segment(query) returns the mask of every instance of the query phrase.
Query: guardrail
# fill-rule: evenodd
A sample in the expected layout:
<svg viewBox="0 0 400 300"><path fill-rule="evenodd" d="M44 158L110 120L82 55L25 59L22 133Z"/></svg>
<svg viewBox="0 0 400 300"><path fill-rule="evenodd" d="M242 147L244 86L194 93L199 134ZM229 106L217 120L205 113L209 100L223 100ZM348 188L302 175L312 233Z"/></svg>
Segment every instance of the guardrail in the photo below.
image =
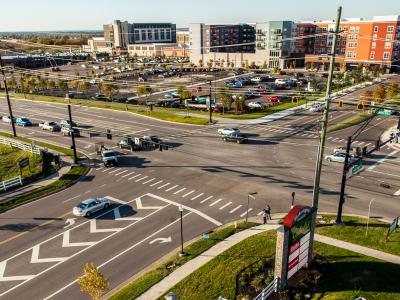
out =
<svg viewBox="0 0 400 300"><path fill-rule="evenodd" d="M21 175L17 177L13 178L12 179L0 182L0 187L3 191L7 191L7 189L8 189L15 186L22 186L23 184Z"/></svg>
<svg viewBox="0 0 400 300"><path fill-rule="evenodd" d="M278 282L279 282L278 278L274 278L274 279L260 294L256 296L253 300L264 300L268 298L273 293L278 291Z"/></svg>
<svg viewBox="0 0 400 300"><path fill-rule="evenodd" d="M15 147L34 154L41 155L41 151L46 149L38 147L35 146L33 147L30 145L25 144L12 139L11 139L0 137L0 143L8 145L12 147Z"/></svg>

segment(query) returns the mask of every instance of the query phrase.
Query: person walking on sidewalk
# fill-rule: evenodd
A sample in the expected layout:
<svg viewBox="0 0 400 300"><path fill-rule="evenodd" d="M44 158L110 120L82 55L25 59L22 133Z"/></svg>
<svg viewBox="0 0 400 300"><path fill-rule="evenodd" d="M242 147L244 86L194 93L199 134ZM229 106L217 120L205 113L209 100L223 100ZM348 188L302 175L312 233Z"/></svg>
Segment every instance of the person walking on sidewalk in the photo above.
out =
<svg viewBox="0 0 400 300"><path fill-rule="evenodd" d="M271 208L268 204L266 209L267 217L270 219L268 220L272 220L271 213Z"/></svg>
<svg viewBox="0 0 400 300"><path fill-rule="evenodd" d="M264 208L263 211L263 224L267 224L267 214L268 216L267 212L267 208Z"/></svg>

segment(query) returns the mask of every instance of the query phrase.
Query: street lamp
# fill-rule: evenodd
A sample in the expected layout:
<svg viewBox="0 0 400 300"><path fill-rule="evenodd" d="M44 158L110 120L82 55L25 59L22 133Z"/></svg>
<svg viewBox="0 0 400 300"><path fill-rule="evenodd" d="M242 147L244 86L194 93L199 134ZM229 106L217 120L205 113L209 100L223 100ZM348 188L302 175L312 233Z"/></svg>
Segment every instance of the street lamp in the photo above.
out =
<svg viewBox="0 0 400 300"><path fill-rule="evenodd" d="M256 196L257 192L252 192L254 193L248 193L247 202L246 218L246 224L248 221L249 205L250 198L255 201L256 199L255 194Z"/></svg>
<svg viewBox="0 0 400 300"><path fill-rule="evenodd" d="M180 222L181 238L181 253L180 251L179 256L181 256L181 257L186 255L186 254L183 249L183 206L181 205L179 205L180 218Z"/></svg>

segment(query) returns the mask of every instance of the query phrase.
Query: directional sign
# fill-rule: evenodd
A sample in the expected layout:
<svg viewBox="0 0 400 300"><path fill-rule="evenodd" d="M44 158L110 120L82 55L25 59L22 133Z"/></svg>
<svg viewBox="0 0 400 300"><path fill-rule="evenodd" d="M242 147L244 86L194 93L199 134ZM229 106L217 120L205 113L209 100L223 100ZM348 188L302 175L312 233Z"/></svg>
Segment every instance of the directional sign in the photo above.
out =
<svg viewBox="0 0 400 300"><path fill-rule="evenodd" d="M357 173L361 170L363 165L362 165L361 161L360 163L352 168L352 175L353 175Z"/></svg>
<svg viewBox="0 0 400 300"><path fill-rule="evenodd" d="M169 243L172 242L172 239L170 235L168 238L157 238L149 242L150 245L155 243L158 242L161 244L165 243Z"/></svg>
<svg viewBox="0 0 400 300"><path fill-rule="evenodd" d="M391 111L389 110L388 110L384 109L386 110L380 110L376 113L379 115L383 115L390 116L391 115Z"/></svg>

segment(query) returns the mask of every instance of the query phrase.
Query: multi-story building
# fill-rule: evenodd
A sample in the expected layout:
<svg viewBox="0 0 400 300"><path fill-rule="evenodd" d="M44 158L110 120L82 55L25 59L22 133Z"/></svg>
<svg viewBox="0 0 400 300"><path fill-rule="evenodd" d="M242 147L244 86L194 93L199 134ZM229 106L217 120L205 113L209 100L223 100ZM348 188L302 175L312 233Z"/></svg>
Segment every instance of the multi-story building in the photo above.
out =
<svg viewBox="0 0 400 300"><path fill-rule="evenodd" d="M187 30L178 30L176 34L176 43L179 45L184 45L189 46L190 41L189 40L189 31Z"/></svg>

